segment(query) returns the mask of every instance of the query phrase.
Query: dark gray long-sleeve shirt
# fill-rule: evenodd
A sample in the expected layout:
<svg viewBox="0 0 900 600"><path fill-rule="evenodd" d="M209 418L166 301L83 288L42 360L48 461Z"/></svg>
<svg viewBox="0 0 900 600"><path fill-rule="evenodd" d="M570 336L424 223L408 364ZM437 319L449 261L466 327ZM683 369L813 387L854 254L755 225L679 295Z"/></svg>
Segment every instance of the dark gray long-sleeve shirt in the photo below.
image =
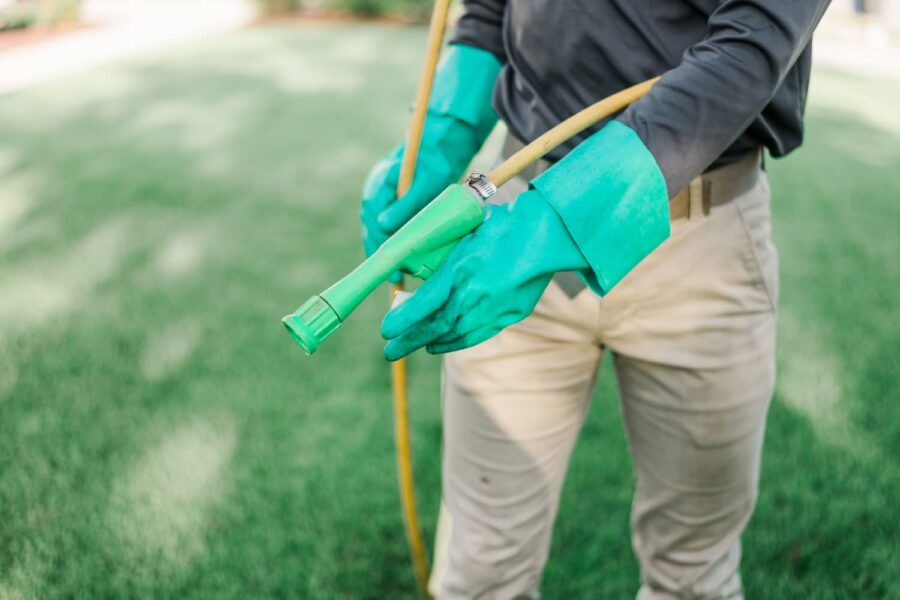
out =
<svg viewBox="0 0 900 600"><path fill-rule="evenodd" d="M662 73L662 78L649 93L615 118L636 131L660 165L672 197L705 169L726 164L755 148L765 145L773 156L782 156L802 143L804 109L810 73L812 33L830 0L464 0L465 10L457 26L453 42L475 46L494 53L504 64L494 91L494 107L514 135L528 142L572 114L608 95ZM557 160L604 124L600 123L551 153L550 158Z"/></svg>

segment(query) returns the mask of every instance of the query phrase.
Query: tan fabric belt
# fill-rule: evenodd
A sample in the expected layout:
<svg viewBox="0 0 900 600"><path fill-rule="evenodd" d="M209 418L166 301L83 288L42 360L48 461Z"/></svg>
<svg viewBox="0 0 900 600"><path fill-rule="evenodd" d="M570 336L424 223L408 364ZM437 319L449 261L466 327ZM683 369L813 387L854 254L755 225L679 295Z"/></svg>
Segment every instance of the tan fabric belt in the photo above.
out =
<svg viewBox="0 0 900 600"><path fill-rule="evenodd" d="M711 207L725 204L754 188L759 180L762 169L762 150L757 150L747 154L739 160L707 172L697 177L674 197L670 201L670 217L672 221L685 218L696 219L709 214Z"/></svg>
<svg viewBox="0 0 900 600"><path fill-rule="evenodd" d="M758 182L762 168L762 150L750 152L738 160L707 172L697 177L670 200L670 217L672 221L685 218L697 219L708 214L713 206L721 205L752 189ZM540 160L526 168L519 176L529 182L554 164L546 160ZM524 146L523 143L511 135L507 135L502 154L505 160Z"/></svg>

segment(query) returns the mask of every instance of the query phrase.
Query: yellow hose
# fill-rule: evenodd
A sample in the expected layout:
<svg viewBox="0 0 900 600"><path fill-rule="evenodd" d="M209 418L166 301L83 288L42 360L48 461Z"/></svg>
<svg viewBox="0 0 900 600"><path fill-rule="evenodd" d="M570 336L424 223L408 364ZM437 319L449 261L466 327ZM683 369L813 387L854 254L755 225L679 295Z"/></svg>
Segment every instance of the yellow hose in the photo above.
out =
<svg viewBox="0 0 900 600"><path fill-rule="evenodd" d="M391 369L393 385L395 440L398 476L403 514L408 544L410 550L418 588L424 597L430 597L427 588L429 573L428 556L418 518L416 506L413 468L411 454L408 414L407 381L407 372L405 360L392 362ZM402 284L392 286L392 293L403 289Z"/></svg>
<svg viewBox="0 0 900 600"><path fill-rule="evenodd" d="M405 358L391 363L396 455L400 493L406 533L418 587L423 597L430 597L427 588L429 573L428 556L417 515L408 417L407 364ZM451 0L436 0L430 22L426 55L415 99L411 124L406 142L397 189L397 198L403 196L412 184L433 81L440 53ZM391 286L389 300L392 305L397 292L405 290L402 282Z"/></svg>

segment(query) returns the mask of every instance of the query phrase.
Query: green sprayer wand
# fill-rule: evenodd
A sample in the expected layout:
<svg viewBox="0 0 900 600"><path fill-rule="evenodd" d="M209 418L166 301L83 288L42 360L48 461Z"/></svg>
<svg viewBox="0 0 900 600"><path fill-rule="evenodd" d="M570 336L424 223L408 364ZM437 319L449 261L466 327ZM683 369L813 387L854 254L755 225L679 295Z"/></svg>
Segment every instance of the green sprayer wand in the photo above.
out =
<svg viewBox="0 0 900 600"><path fill-rule="evenodd" d="M293 338L307 354L312 354L326 338L330 336L363 300L393 273L398 270L421 279L427 279L459 240L480 225L484 218L484 202L503 184L565 141L606 117L619 111L645 94L658 79L657 77L625 89L586 108L553 128L523 148L486 175L471 173L463 183L451 185L394 234L373 254L348 275L321 293L310 298L293 313L283 318L282 322Z"/></svg>

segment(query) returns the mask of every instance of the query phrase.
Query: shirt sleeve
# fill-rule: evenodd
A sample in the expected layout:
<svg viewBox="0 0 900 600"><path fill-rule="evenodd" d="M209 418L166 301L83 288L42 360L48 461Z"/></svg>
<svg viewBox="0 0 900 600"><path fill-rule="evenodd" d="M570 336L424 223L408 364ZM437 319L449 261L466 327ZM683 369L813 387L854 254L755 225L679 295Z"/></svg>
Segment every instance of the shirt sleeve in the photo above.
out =
<svg viewBox="0 0 900 600"><path fill-rule="evenodd" d="M801 53L810 42L813 32L830 0L724 0L710 16L705 39L686 50L678 67L666 72L648 94L630 106L618 119L635 131L653 155L664 175L670 197L675 195L716 160L750 125L771 100Z"/></svg>
<svg viewBox="0 0 900 600"><path fill-rule="evenodd" d="M451 43L468 45L485 50L494 54L503 64L507 62L502 33L504 14L508 0L463 0L464 11L457 23Z"/></svg>

